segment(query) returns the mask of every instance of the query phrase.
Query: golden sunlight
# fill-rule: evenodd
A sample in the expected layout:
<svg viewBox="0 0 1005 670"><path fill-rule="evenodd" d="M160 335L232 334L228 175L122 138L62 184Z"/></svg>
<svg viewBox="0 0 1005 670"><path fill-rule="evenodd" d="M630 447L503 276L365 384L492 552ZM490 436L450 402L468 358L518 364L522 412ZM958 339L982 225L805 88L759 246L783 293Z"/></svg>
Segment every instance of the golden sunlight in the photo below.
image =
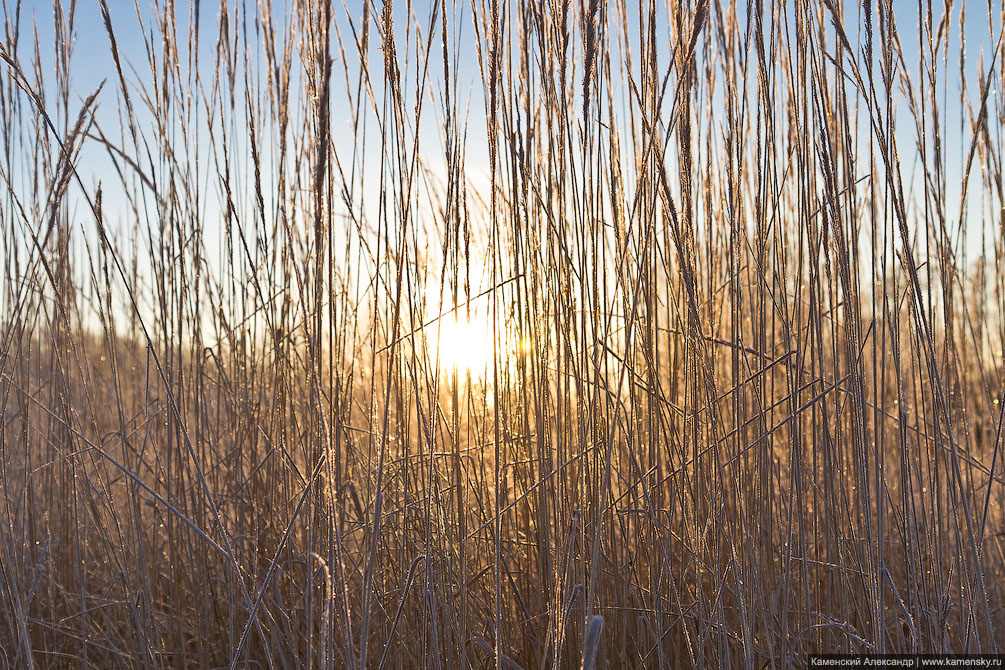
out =
<svg viewBox="0 0 1005 670"><path fill-rule="evenodd" d="M469 371L475 376L482 374L489 368L493 354L493 348L491 323L485 316L472 313L468 318L456 313L445 315L436 323L431 326L432 331L430 340L431 354L434 358L438 355L440 368L446 372L456 371L462 375Z"/></svg>

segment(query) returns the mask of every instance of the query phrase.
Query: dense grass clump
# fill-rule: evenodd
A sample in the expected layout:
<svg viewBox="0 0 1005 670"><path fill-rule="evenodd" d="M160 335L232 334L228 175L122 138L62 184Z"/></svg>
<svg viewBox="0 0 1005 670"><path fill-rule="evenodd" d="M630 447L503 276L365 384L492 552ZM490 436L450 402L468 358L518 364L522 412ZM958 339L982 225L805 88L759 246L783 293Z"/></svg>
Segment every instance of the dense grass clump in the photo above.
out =
<svg viewBox="0 0 1005 670"><path fill-rule="evenodd" d="M1005 73L1001 3L757 2L435 0L133 3L5 0L0 53L0 248L0 667L687 668L802 666L808 652L999 652L1005 644L1004 472L1002 462L1005 210L1002 181Z"/></svg>

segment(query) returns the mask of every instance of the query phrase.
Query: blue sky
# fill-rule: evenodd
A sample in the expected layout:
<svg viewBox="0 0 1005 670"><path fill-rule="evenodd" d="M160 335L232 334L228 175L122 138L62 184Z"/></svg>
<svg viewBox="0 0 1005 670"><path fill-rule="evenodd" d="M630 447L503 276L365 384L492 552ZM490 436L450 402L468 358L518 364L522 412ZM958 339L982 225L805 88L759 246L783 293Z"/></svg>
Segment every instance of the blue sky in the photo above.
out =
<svg viewBox="0 0 1005 670"><path fill-rule="evenodd" d="M958 63L962 35L966 45L965 71L972 87L965 93L976 107L975 75L981 57L986 69L1000 30L1001 2L989 4L970 2L966 6L963 30L959 31L962 3L953 5L948 33L950 60L939 64L942 119L950 219L958 215L951 205L959 199L962 165L967 152L970 132L963 113ZM96 0L80 0L77 4L72 80L75 94L82 100L106 80L97 118L111 138L118 138L118 114L121 103L107 36ZM461 108L468 110L469 129L466 150L469 177L476 183L488 173L482 92L477 66L470 4L458 1L451 9L457 41ZM139 0L139 17L131 0L108 0L122 57L130 86L149 85L150 74L143 45L141 26L149 39L160 39L148 1ZM910 77L917 82L921 54L918 44L918 2L896 3L901 40ZM199 4L201 33L199 66L207 78L212 77L220 7L219 3L205 0ZM335 63L332 126L336 133L336 150L349 154L353 139L347 133L352 113L344 92L341 64ZM897 115L902 174L909 189L917 174L913 149L916 133L910 113L900 99ZM107 195L117 181L104 151L92 144L83 155L81 171L89 187L102 180ZM30 0L23 5L23 25L28 28L33 14L42 47L53 44L53 4L42 0ZM423 126L419 129L422 145L431 149L439 146L438 105L427 98ZM363 10L359 0L332 4L344 40L349 40L350 17L358 29ZM976 227L985 223L977 204L981 193L979 181L971 183L968 254L978 254ZM858 4L847 2L845 8L850 40L864 40ZM178 1L175 15L178 34L185 36L196 4ZM667 36L662 55L665 64L672 47L665 6L658 5L659 31ZM53 86L53 48L43 48L40 56L49 87ZM394 24L402 42L406 25L405 2L397 2ZM428 22L429 4L415 1L414 10L421 25ZM278 21L289 12L289 0L272 4L272 16ZM19 57L26 66L31 60L30 39L22 39ZM439 82L441 67L438 53L430 64L430 81ZM380 73L381 50L371 48L372 74ZM637 37L638 12L629 8L629 34ZM253 4L229 1L227 7L254 10ZM376 128L370 119L367 132L375 134L367 146L376 147ZM207 214L212 216L217 207L211 198L206 201ZM379 165L379 157L368 151L365 162ZM407 74L412 76L408 89L414 91L414 59ZM204 129L199 131L200 144L207 147ZM744 3L738 3L741 21L746 15ZM353 63L353 49L347 44L347 60ZM423 157L433 163L437 160L432 151ZM936 2L933 11L942 12L942 5ZM1000 136L1001 128L996 126L990 132ZM208 172L203 177L212 193ZM1000 92L990 98L996 105ZM639 65L636 45L635 68ZM988 9L993 13L989 27Z"/></svg>

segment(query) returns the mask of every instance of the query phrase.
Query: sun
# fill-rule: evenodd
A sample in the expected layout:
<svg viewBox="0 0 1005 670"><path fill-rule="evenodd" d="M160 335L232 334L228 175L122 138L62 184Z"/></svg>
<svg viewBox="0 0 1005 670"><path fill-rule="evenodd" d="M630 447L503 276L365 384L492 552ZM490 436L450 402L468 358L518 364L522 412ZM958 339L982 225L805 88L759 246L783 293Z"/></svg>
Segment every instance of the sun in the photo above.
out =
<svg viewBox="0 0 1005 670"><path fill-rule="evenodd" d="M431 355L435 358L438 352L440 369L446 372L456 371L460 374L471 372L473 376L482 375L489 367L493 356L492 325L484 315L472 314L467 318L455 312L440 318L431 328Z"/></svg>

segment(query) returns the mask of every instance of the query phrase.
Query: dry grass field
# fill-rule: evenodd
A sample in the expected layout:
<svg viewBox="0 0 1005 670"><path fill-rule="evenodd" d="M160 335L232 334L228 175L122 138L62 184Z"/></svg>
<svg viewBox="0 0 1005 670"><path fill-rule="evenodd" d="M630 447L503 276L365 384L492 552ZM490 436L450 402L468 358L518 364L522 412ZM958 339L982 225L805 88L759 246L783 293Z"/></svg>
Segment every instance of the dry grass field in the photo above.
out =
<svg viewBox="0 0 1005 670"><path fill-rule="evenodd" d="M1005 321L1005 61L1001 2L569 0L218 0L3 0L0 68L0 668L802 668L811 652L999 652L1005 649L1005 488L1002 446Z"/></svg>

